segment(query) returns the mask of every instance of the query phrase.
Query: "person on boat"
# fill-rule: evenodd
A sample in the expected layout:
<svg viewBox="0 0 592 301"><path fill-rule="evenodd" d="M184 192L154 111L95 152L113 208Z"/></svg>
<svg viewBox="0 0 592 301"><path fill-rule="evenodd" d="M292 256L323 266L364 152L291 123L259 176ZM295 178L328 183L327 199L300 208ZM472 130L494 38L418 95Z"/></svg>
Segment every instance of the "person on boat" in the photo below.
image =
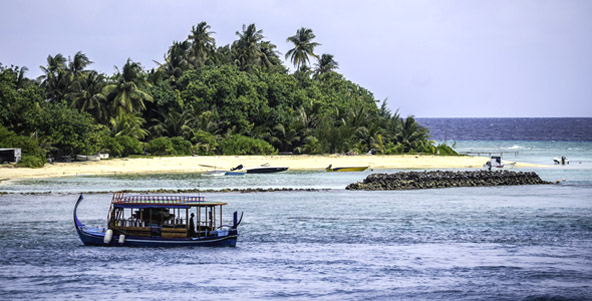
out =
<svg viewBox="0 0 592 301"><path fill-rule="evenodd" d="M195 235L195 227L193 219L194 217L194 213L191 213L190 217L189 226L189 237L194 237Z"/></svg>

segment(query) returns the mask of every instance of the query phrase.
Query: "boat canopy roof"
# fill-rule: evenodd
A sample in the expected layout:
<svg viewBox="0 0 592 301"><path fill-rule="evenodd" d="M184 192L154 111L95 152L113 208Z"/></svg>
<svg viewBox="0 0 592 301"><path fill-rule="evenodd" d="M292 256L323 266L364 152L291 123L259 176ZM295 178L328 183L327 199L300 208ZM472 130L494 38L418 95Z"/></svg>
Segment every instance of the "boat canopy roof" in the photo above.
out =
<svg viewBox="0 0 592 301"><path fill-rule="evenodd" d="M222 206L228 204L224 202L206 202L204 196L162 196L138 195L124 196L124 192L117 192L113 194L112 204L114 207L129 208L179 208L202 207Z"/></svg>

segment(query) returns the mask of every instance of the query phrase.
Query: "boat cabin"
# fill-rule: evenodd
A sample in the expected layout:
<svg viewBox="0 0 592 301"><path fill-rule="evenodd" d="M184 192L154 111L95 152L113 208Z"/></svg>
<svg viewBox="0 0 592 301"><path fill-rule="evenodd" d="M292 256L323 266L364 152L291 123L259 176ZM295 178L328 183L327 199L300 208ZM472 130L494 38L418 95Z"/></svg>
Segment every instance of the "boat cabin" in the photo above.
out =
<svg viewBox="0 0 592 301"><path fill-rule="evenodd" d="M223 228L222 218L224 202L206 202L203 196L154 196L144 195L124 196L124 192L116 192L113 197L108 215L108 229L112 230L114 235L122 234L127 236L177 239L200 238L225 235L228 230Z"/></svg>

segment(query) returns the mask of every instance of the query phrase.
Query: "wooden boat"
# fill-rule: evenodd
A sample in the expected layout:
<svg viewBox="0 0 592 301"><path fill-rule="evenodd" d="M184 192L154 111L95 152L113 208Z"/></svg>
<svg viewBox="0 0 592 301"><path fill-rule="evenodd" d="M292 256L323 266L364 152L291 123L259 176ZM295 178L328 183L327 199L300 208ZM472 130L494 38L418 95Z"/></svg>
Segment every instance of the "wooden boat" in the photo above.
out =
<svg viewBox="0 0 592 301"><path fill-rule="evenodd" d="M224 176L226 172L225 170L220 170L216 169L216 166L207 165L201 164L199 164L200 166L209 168L213 168L213 170L210 170L203 173L203 175L208 176Z"/></svg>
<svg viewBox="0 0 592 301"><path fill-rule="evenodd" d="M363 171L369 168L369 166L350 167L332 167L332 165L329 165L326 169L327 172L350 172Z"/></svg>
<svg viewBox="0 0 592 301"><path fill-rule="evenodd" d="M234 212L232 226L222 224L222 208L228 203L220 202L206 202L203 196L154 196L140 195L124 196L124 192L115 192L113 196L107 218L107 228L93 228L81 223L77 217L77 209L83 198L81 194L74 208L73 215L76 230L80 238L85 245L105 246L144 246L148 247L207 246L223 246L236 247L238 235L238 227L242 220L242 216L238 219L238 213Z"/></svg>
<svg viewBox="0 0 592 301"><path fill-rule="evenodd" d="M268 164L263 164L262 166L256 167L247 168L244 170L248 173L255 174L255 173L259 174L268 173L275 173L284 171L288 170L288 167L279 167L271 166Z"/></svg>
<svg viewBox="0 0 592 301"><path fill-rule="evenodd" d="M209 176L223 176L227 173L226 172L225 170L210 170L212 171L207 171L202 175Z"/></svg>
<svg viewBox="0 0 592 301"><path fill-rule="evenodd" d="M246 174L246 171L232 170L230 171L226 171L224 175L229 176L241 176Z"/></svg>
<svg viewBox="0 0 592 301"><path fill-rule="evenodd" d="M76 155L76 160L79 161L98 161L100 160L100 156L98 155L82 155L78 154L80 155Z"/></svg>

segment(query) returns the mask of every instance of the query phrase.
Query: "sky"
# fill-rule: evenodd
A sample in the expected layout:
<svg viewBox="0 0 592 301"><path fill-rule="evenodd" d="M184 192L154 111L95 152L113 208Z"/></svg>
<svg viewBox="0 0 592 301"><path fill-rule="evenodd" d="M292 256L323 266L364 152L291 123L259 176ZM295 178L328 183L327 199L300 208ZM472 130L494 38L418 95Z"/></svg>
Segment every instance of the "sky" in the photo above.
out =
<svg viewBox="0 0 592 301"><path fill-rule="evenodd" d="M430 117L592 117L592 1L586 0L489 0L327 1L320 0L288 1L256 0L219 1L179 0L172 1L78 0L0 0L0 64L28 67L27 77L39 76L48 56L60 53L68 58L81 51L94 62L89 68L111 75L130 58L148 69L155 68L173 42L185 40L193 26L204 20L210 25L218 47L232 43L244 24L255 24L267 39L276 45L285 64L284 55L292 46L285 40L302 27L311 28L320 44L315 50L316 54L332 54L339 65L339 71L348 79L371 91L379 102L387 100L387 106L403 116Z"/></svg>

